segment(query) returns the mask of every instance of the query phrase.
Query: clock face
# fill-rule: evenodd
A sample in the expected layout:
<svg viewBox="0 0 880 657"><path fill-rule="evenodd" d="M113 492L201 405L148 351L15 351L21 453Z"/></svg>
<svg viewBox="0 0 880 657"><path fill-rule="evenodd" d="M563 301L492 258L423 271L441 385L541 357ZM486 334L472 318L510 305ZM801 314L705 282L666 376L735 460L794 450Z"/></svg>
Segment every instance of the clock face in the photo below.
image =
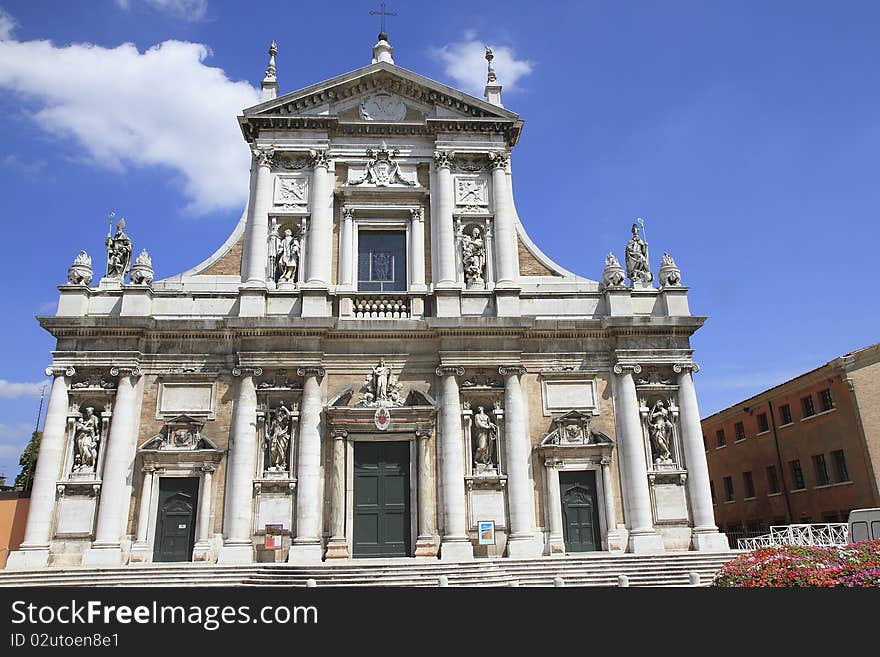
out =
<svg viewBox="0 0 880 657"><path fill-rule="evenodd" d="M360 104L360 113L362 117L367 120L382 121L400 121L406 116L406 107L400 98L395 95L388 92L380 91L366 99Z"/></svg>

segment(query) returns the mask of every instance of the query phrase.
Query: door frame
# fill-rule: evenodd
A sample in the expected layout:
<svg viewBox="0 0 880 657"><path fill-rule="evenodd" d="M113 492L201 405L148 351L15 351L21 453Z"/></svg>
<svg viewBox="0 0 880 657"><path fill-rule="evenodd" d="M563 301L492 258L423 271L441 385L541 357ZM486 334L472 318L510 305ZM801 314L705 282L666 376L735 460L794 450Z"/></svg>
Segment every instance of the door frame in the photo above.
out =
<svg viewBox="0 0 880 657"><path fill-rule="evenodd" d="M170 477L157 475L155 481L155 515L151 524L154 538L150 541L152 553L151 561L155 562L155 552L158 546L157 542L159 525L159 515L161 511L159 507L160 486L162 479L198 479L196 486L196 503L193 512L192 535L193 551L198 539L200 510L202 502L202 493L204 486L204 478L197 475L181 476L179 475ZM188 561L170 562L160 562L163 563L184 563L193 561L193 554L190 552Z"/></svg>
<svg viewBox="0 0 880 657"><path fill-rule="evenodd" d="M601 510L601 503L599 489L601 477L601 472L597 472L596 468L570 469L559 468L566 472L593 472L595 487L595 498L593 501L593 510L594 516L599 522L598 526L594 527L594 541L597 536L598 538L595 551L601 551L606 550L607 540L604 536L604 532L602 518L604 514ZM564 498L562 494L562 483L560 479L559 483L560 489L560 507L562 511L563 542L565 546L565 554L570 553L568 549L568 543L565 539L566 530ZM584 485L579 483L575 485ZM577 552L578 555L583 552Z"/></svg>
<svg viewBox="0 0 880 657"><path fill-rule="evenodd" d="M596 503L598 507L600 545L597 546L597 551L609 551L609 543L608 536L609 520L606 511L608 507L606 503L606 496L610 493L605 490L602 468L610 466L590 461L564 461L545 466L554 468L558 471L593 471L596 481ZM563 529L563 542L564 540L564 517L562 513L561 490L558 477L546 477L549 485L550 480L555 482L557 490L555 494L559 496L560 500L559 509L560 516L558 520ZM546 505L547 513L551 513L550 504ZM547 494L553 494L551 490Z"/></svg>
<svg viewBox="0 0 880 657"><path fill-rule="evenodd" d="M416 436L414 432L398 432L393 433L349 433L346 439L345 454L346 467L345 504L346 531L345 537L351 559L355 559L353 546L354 536L354 442L407 442L409 448L410 536L409 557L415 556L418 531L418 456ZM370 557L357 557L361 560Z"/></svg>

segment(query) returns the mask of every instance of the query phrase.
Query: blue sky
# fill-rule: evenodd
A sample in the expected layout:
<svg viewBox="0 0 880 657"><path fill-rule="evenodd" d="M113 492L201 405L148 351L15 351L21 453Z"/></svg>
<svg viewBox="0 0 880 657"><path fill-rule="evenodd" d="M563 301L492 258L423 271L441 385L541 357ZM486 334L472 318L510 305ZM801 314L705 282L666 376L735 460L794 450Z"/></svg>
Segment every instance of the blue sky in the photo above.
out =
<svg viewBox="0 0 880 657"><path fill-rule="evenodd" d="M704 416L842 354L877 341L876 260L880 130L879 5L875 3L761 2L598 2L538 3L509 0L503 4L389 2L388 29L398 65L473 92L485 78L480 44L493 44L505 105L525 119L525 130L513 156L517 208L531 237L553 260L582 275L598 280L607 251L621 255L634 217L645 216L654 271L664 250L674 255L690 291L691 310L710 319L692 340L702 371L696 379ZM310 3L202 0L95 0L66 3L31 0L0 0L0 204L6 235L0 275L5 282L0 375L0 473L15 475L19 453L36 418L42 372L54 343L33 318L54 311L57 290L74 255L83 247L104 267L102 244L110 208L126 218L137 249L148 248L159 278L175 274L202 260L223 242L239 217L246 191L248 155L234 117L256 98L271 38L279 42L278 75L282 94L367 64L378 27L374 2Z"/></svg>

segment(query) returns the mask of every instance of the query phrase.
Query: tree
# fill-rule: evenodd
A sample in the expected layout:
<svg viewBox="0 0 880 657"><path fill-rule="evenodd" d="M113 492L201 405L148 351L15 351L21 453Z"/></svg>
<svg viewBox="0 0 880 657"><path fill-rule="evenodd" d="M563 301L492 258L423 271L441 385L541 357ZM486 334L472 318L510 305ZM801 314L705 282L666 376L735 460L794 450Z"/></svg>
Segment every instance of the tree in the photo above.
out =
<svg viewBox="0 0 880 657"><path fill-rule="evenodd" d="M13 486L29 493L32 487L42 433L42 431L34 431L29 442L21 455L19 463L22 468L21 472L17 475Z"/></svg>

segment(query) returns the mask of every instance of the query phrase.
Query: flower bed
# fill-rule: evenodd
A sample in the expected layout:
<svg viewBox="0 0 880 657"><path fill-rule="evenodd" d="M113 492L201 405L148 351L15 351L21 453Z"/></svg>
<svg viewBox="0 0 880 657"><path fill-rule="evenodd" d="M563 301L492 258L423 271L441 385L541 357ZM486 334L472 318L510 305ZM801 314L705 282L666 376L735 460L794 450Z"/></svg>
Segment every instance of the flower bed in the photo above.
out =
<svg viewBox="0 0 880 657"><path fill-rule="evenodd" d="M803 547L789 546L758 549L741 555L724 566L713 582L713 587L880 587L880 540L871 540L849 545L830 547Z"/></svg>

